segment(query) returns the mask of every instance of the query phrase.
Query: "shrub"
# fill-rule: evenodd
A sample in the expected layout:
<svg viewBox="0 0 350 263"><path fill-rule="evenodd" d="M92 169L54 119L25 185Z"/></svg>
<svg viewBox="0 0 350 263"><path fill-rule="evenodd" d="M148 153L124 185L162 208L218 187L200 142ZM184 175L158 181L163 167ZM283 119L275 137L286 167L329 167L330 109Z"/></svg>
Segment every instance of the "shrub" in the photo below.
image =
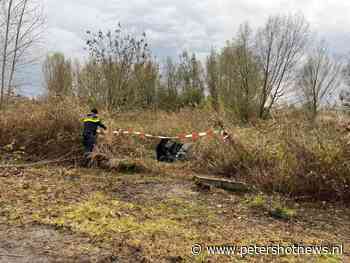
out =
<svg viewBox="0 0 350 263"><path fill-rule="evenodd" d="M227 129L232 135L228 142L224 142L220 136L202 138L194 144L192 158L186 169L190 168L196 172L217 174L245 182L268 193L276 192L297 198L320 200L350 200L350 162L350 147L348 134L338 124L337 120L329 114L326 118L321 117L314 123L310 123L299 112L285 112L273 115L271 120L261 121L242 127L227 125ZM113 130L132 128L137 131L145 132L155 135L167 135L174 136L183 133L189 134L194 131L205 131L218 125L219 116L209 110L201 109L183 109L175 114L158 111L133 112L118 114L105 112L101 114L110 131L99 139L99 143L94 154L97 160L103 160L121 171L146 171L142 167L149 171L172 170L171 165L162 167L155 162L155 148L160 139L143 139L136 136L115 136ZM0 120L0 148L16 152L23 151L38 158L57 157L75 151L77 157L81 152L81 125L79 118L87 110L79 106L79 102L72 99L52 99L37 101L23 101L4 112ZM129 164L123 166L123 162ZM134 164L140 164L137 168Z"/></svg>
<svg viewBox="0 0 350 263"><path fill-rule="evenodd" d="M79 120L81 116L82 110L76 106L76 102L70 99L54 99L50 100L44 100L40 102L25 101L14 105L5 112L3 112L0 121L0 145L4 146L12 144L14 150L24 149L26 153L40 157L65 154L69 151L80 149L80 133L81 125Z"/></svg>
<svg viewBox="0 0 350 263"><path fill-rule="evenodd" d="M345 135L332 123L320 123L315 126L310 126L307 122L290 120L275 122L264 122L252 127L238 129L232 128L233 139L228 143L223 143L218 140L207 144L200 144L196 149L196 169L202 171L209 170L210 172L236 178L257 186L268 192L279 192L290 196L326 200L350 200L349 186L350 182L350 166L348 162L350 155L349 145Z"/></svg>

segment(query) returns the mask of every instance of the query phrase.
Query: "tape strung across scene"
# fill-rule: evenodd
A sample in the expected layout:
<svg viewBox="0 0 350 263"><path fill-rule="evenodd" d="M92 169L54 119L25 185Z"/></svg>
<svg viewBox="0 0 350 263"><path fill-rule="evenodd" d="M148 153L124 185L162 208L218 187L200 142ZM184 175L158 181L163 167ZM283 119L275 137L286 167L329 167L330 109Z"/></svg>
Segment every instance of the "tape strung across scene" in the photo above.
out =
<svg viewBox="0 0 350 263"><path fill-rule="evenodd" d="M190 134L181 134L177 136L162 136L152 135L147 133L135 131L131 130L133 129L124 130L120 129L116 131L113 131L113 134L118 135L133 135L138 136L141 138L146 138L167 139L176 139L180 140L187 139L191 139L194 141L207 136L212 137L215 135L220 135L225 140L229 137L228 133L224 130L209 130L205 132L199 132L201 133L194 132Z"/></svg>
<svg viewBox="0 0 350 263"><path fill-rule="evenodd" d="M193 132L190 134L181 134L177 136L162 136L152 135L147 133L135 131L131 129L126 130L120 129L116 131L113 131L113 134L118 135L125 135L138 136L141 138L165 139L183 140L188 139L192 139L194 142L203 137L207 136L212 138L216 135L220 136L225 143L231 138L229 134L225 129L219 130L209 130L205 132L199 132L201 133ZM15 168L24 168L37 166L41 166L51 164L64 162L73 160L71 158L67 158L68 154L69 155L73 153L71 152L57 159L51 160L46 160L32 163L24 164L10 164L0 165L0 169Z"/></svg>

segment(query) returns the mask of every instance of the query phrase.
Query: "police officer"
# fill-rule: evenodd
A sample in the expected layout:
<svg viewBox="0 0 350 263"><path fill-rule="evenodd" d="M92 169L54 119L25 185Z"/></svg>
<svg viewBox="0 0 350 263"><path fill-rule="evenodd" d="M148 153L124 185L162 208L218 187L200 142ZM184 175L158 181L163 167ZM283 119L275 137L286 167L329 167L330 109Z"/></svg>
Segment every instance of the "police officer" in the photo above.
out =
<svg viewBox="0 0 350 263"><path fill-rule="evenodd" d="M83 120L84 125L83 134L83 141L85 156L87 163L89 160L89 156L93 150L96 143L97 131L98 128L100 127L106 130L107 128L100 120L98 117L98 112L95 108L91 110L91 113L86 116Z"/></svg>

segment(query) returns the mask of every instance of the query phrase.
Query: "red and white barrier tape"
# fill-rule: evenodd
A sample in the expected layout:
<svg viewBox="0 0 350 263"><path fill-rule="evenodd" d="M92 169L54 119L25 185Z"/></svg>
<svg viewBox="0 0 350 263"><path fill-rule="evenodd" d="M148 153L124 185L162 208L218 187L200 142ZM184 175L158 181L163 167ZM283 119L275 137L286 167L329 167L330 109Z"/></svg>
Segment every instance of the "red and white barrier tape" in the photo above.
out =
<svg viewBox="0 0 350 263"><path fill-rule="evenodd" d="M211 137L215 135L221 135L225 140L229 134L225 131L221 130L209 130L206 132L199 132L201 133L194 132L191 134L179 134L181 135L170 137L172 136L158 136L145 133L141 132L133 131L132 129L124 130L121 129L117 131L112 132L114 133L112 134L119 135L135 135L140 137L141 138L147 138L168 139L180 139L178 140L187 139L191 139L195 141L202 137L209 136Z"/></svg>

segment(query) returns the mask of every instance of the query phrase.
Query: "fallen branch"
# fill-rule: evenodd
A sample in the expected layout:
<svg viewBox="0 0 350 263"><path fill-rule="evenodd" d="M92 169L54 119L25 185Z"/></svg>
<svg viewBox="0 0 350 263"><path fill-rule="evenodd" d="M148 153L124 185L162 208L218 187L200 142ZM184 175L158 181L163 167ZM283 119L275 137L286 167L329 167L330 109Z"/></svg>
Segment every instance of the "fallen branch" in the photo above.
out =
<svg viewBox="0 0 350 263"><path fill-rule="evenodd" d="M223 189L228 191L239 192L249 192L253 190L251 186L250 188L247 184L241 182L237 182L225 179L218 178L212 177L208 177L194 176L194 180L197 185L203 187L214 187Z"/></svg>

